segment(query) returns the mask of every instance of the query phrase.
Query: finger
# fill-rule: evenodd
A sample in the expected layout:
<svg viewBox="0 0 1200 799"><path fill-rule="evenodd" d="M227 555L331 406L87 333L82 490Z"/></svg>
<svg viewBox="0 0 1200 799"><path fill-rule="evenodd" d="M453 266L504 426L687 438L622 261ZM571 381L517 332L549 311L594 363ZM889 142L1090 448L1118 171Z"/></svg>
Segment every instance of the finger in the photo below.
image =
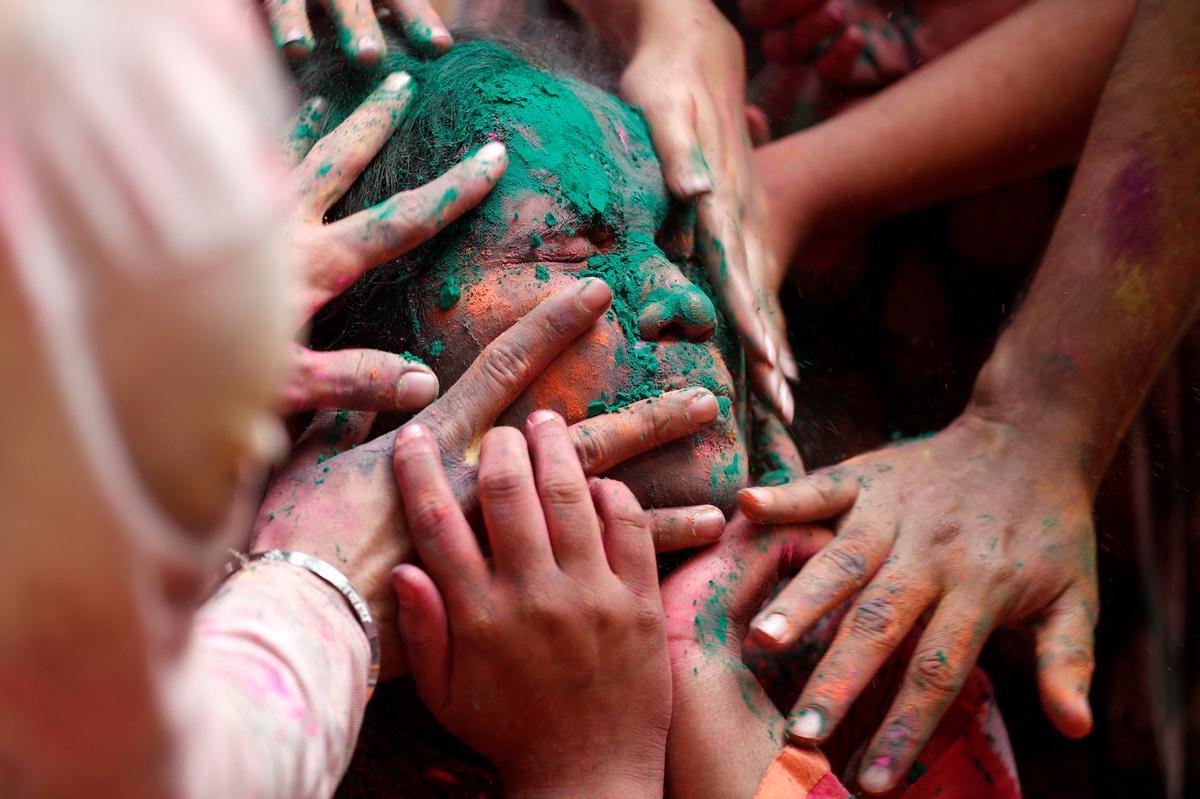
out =
<svg viewBox="0 0 1200 799"><path fill-rule="evenodd" d="M753 360L748 362L748 370L752 386L757 393L768 401L774 411L789 422L794 418L795 404L793 395L785 377L778 365L774 366L767 362L759 360Z"/></svg>
<svg viewBox="0 0 1200 799"><path fill-rule="evenodd" d="M690 388L671 392L634 403L622 409L584 420L571 426L570 434L584 471L588 474L601 474L634 457L696 432L715 421L719 414L719 402L708 389Z"/></svg>
<svg viewBox="0 0 1200 799"><path fill-rule="evenodd" d="M297 166L319 138L323 130L328 109L328 103L321 97L314 97L307 100L296 113L291 121L288 131L281 146L281 155L284 162L289 168Z"/></svg>
<svg viewBox="0 0 1200 799"><path fill-rule="evenodd" d="M694 548L707 545L718 540L724 530L726 521L724 515L719 508L709 505L699 505L686 507L659 509L652 509L646 512L648 524L653 537L655 550L660 553Z"/></svg>
<svg viewBox="0 0 1200 799"><path fill-rule="evenodd" d="M536 573L554 566L554 558L525 438L517 429L509 427L498 427L489 430L482 440L477 484L481 507L493 553L497 575L514 576Z"/></svg>
<svg viewBox="0 0 1200 799"><path fill-rule="evenodd" d="M286 410L333 408L372 411L415 411L425 407L437 397L439 387L437 378L426 365L398 354L375 350L343 350L323 353L296 346L295 367L285 387L284 401Z"/></svg>
<svg viewBox="0 0 1200 799"><path fill-rule="evenodd" d="M393 464L409 534L428 572L434 579L452 611L474 600L483 593L490 580L488 571L474 534L464 517L444 472L436 440L421 424L409 423L398 431L393 444Z"/></svg>
<svg viewBox="0 0 1200 799"><path fill-rule="evenodd" d="M796 19L793 24L790 33L792 52L807 60L820 43L844 29L845 25L845 15L840 3L830 2L824 6Z"/></svg>
<svg viewBox="0 0 1200 799"><path fill-rule="evenodd" d="M483 432L566 347L593 324L608 307L612 296L608 285L596 278L588 278L553 295L491 342L430 412L439 428L442 441L464 447Z"/></svg>
<svg viewBox="0 0 1200 799"><path fill-rule="evenodd" d="M856 77L855 69L864 50L866 40L862 30L855 26L848 26L823 55L816 61L816 67L821 76L828 82L836 86L852 86L859 82Z"/></svg>
<svg viewBox="0 0 1200 799"><path fill-rule="evenodd" d="M745 245L737 223L723 197L711 195L700 199L697 214L698 231L697 236L698 253L726 311L732 319L745 348L748 360L762 364L758 372L769 376L755 381L757 388L782 415L785 422L790 423L794 412L794 400L778 367L777 351L759 317L756 299L747 275Z"/></svg>
<svg viewBox="0 0 1200 799"><path fill-rule="evenodd" d="M570 573L593 574L604 564L604 546L600 538L599 524L586 479L565 423L558 414L547 410L539 410L530 415L526 424L526 434L534 460L538 494L541 500L555 558L562 569Z"/></svg>
<svg viewBox="0 0 1200 799"><path fill-rule="evenodd" d="M318 223L325 213L358 178L365 167L376 155L395 130L413 94L412 80L406 73L398 72L389 75L346 120L331 133L319 140L292 175L298 199L297 212L300 219Z"/></svg>
<svg viewBox="0 0 1200 799"><path fill-rule="evenodd" d="M658 591L657 568L654 545L646 514L628 487L617 481L592 478L590 482L590 495L603 528L603 548L612 572L639 595L645 596Z"/></svg>
<svg viewBox="0 0 1200 799"><path fill-rule="evenodd" d="M446 609L441 594L431 578L419 568L410 564L403 564L392 570L391 577L392 585L398 601L398 623L412 673L422 701L435 712L446 704L449 698L450 664L450 635Z"/></svg>
<svg viewBox="0 0 1200 799"><path fill-rule="evenodd" d="M811 11L826 0L742 0L741 5L742 19L749 26L762 29L775 27L788 20Z"/></svg>
<svg viewBox="0 0 1200 799"><path fill-rule="evenodd" d="M316 45L308 18L306 3L302 0L266 0L265 7L268 20L273 39L277 47L281 48L290 59L297 60L307 56Z"/></svg>
<svg viewBox="0 0 1200 799"><path fill-rule="evenodd" d="M843 619L831 646L816 667L794 707L787 733L792 737L807 742L820 742L827 738L843 719L851 706L881 667L898 649L921 615L934 602L934 589L915 577L901 578L897 571L890 570L880 573L855 602Z"/></svg>
<svg viewBox="0 0 1200 799"><path fill-rule="evenodd" d="M480 201L493 188L508 164L504 144L492 142L433 181L417 189L399 193L384 202L326 226L325 233L338 239L349 254L351 267L325 264L319 274L311 276L310 281L326 291L322 304L376 265L390 261L431 238Z"/></svg>
<svg viewBox="0 0 1200 799"><path fill-rule="evenodd" d="M428 0L389 0L388 5L403 21L406 38L408 42L418 54L427 56L447 52L453 43L452 36Z"/></svg>
<svg viewBox="0 0 1200 799"><path fill-rule="evenodd" d="M835 468L814 473L782 486L749 488L739 491L738 498L742 511L755 522L766 524L788 522L812 522L830 519L850 509L858 498L859 482L852 473Z"/></svg>
<svg viewBox="0 0 1200 799"><path fill-rule="evenodd" d="M859 783L869 793L880 793L891 789L908 771L971 672L987 637L979 631L979 602L960 603L949 597L938 608L916 647L897 696L867 750L860 767Z"/></svg>
<svg viewBox="0 0 1200 799"><path fill-rule="evenodd" d="M1038 668L1038 687L1044 711L1047 717L1062 734L1070 738L1080 738L1091 732L1092 718L1088 697L1094 666L1094 632L1097 603L1094 588L1071 587L1053 603L1035 629L1035 640Z"/></svg>
<svg viewBox="0 0 1200 799"><path fill-rule="evenodd" d="M374 413L330 409L318 412L309 426L297 442L289 458L287 469L307 469L314 465L319 465L366 440L376 417Z"/></svg>
<svg viewBox="0 0 1200 799"><path fill-rule="evenodd" d="M765 649L776 651L784 649L795 641L823 616L846 600L865 585L877 571L891 549L895 537L890 528L881 528L878 521L864 516L858 517L852 515L845 520L835 539L808 562L787 587L761 611L752 624L752 633L756 642Z"/></svg>
<svg viewBox="0 0 1200 799"><path fill-rule="evenodd" d="M770 123L765 111L757 105L747 105L745 112L747 129L754 147L758 147L769 143L771 136Z"/></svg>
<svg viewBox="0 0 1200 799"><path fill-rule="evenodd" d="M333 19L342 49L349 57L364 65L373 65L379 62L386 53L386 45L371 0L325 0Z"/></svg>
<svg viewBox="0 0 1200 799"><path fill-rule="evenodd" d="M713 190L713 180L696 132L694 109L687 106L672 104L645 108L653 144L660 160L665 181L672 195L681 200L691 200Z"/></svg>

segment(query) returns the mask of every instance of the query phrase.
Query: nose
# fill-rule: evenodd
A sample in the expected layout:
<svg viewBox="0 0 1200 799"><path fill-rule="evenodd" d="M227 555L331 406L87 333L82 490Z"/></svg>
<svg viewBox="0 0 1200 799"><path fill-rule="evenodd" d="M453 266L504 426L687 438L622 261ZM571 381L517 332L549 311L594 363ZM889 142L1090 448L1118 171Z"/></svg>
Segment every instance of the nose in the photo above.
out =
<svg viewBox="0 0 1200 799"><path fill-rule="evenodd" d="M664 259L654 259L655 262L644 264L647 275L647 291L640 307L638 319L639 333L643 340L652 341L683 339L694 342L704 342L713 336L716 324L716 311L712 301L703 291L685 277L675 265Z"/></svg>

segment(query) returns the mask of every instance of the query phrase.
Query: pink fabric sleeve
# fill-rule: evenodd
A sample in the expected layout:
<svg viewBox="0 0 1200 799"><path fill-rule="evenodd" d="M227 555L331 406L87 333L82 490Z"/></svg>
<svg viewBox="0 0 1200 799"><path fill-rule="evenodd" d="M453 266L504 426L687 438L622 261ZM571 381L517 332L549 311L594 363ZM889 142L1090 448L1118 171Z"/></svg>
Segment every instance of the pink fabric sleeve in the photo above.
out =
<svg viewBox="0 0 1200 799"><path fill-rule="evenodd" d="M275 797L299 799L331 796L349 763L365 710L369 651L367 639L344 598L336 590L304 569L281 563L255 563L235 574L197 614L189 653L170 695L180 702L173 707L183 794L194 797Z"/></svg>

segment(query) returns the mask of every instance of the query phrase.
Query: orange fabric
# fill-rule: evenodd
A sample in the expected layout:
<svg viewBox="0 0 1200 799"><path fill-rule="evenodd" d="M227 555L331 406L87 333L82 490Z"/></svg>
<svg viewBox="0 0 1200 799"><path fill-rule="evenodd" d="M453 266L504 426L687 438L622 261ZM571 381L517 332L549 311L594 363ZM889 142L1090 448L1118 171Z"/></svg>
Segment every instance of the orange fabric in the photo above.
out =
<svg viewBox="0 0 1200 799"><path fill-rule="evenodd" d="M755 794L755 799L800 799L816 795L809 792L820 785L820 796L828 799L849 796L831 773L828 761L816 748L805 748L789 745L782 750L768 769Z"/></svg>

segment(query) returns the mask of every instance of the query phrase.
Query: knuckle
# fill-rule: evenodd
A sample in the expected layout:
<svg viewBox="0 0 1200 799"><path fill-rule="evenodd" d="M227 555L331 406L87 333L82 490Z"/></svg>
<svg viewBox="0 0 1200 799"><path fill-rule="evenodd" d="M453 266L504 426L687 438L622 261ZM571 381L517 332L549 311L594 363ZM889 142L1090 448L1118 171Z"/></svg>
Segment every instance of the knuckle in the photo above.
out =
<svg viewBox="0 0 1200 799"><path fill-rule="evenodd" d="M1091 672L1094 668L1094 657L1091 651L1083 648L1075 647L1070 647L1061 652L1060 657L1063 665L1072 670Z"/></svg>
<svg viewBox="0 0 1200 799"><path fill-rule="evenodd" d="M496 385L506 387L519 385L530 372L532 367L529 353L525 348L511 340L501 338L494 342L485 349L482 367L483 375Z"/></svg>
<svg viewBox="0 0 1200 799"><path fill-rule="evenodd" d="M873 595L863 599L854 610L849 620L850 632L853 636L878 646L887 646L892 642L898 623L896 611L892 603L883 595Z"/></svg>
<svg viewBox="0 0 1200 799"><path fill-rule="evenodd" d="M422 495L408 506L410 517L419 530L426 538L435 539L441 536L449 525L453 522L458 511L457 507L440 497L431 495Z"/></svg>
<svg viewBox="0 0 1200 799"><path fill-rule="evenodd" d="M865 578L868 567L868 554L862 545L844 540L824 551L824 558L830 570L840 581L857 584Z"/></svg>
<svg viewBox="0 0 1200 799"><path fill-rule="evenodd" d="M494 621L492 614L486 607L473 604L461 610L454 620L454 628L456 636L468 640L478 641L487 638L492 628Z"/></svg>
<svg viewBox="0 0 1200 799"><path fill-rule="evenodd" d="M673 427L673 412L678 409L661 402L654 402L640 414L640 436L643 441L659 444L664 443L672 439L671 431Z"/></svg>
<svg viewBox="0 0 1200 799"><path fill-rule="evenodd" d="M513 499L521 492L525 485L525 478L521 473L506 467L495 467L491 468L481 468L478 477L478 487L480 494L485 496L494 501L504 501Z"/></svg>
<svg viewBox="0 0 1200 799"><path fill-rule="evenodd" d="M598 468L599 465L607 463L610 450L608 438L597 429L593 429L582 435L573 435L574 446L585 472Z"/></svg>
<svg viewBox="0 0 1200 799"><path fill-rule="evenodd" d="M632 617L632 627L640 636L658 638L665 629L665 616L661 609L644 604L634 609Z"/></svg>
<svg viewBox="0 0 1200 799"><path fill-rule="evenodd" d="M942 648L929 648L917 652L913 660L910 674L915 687L923 692L941 695L950 695L959 689L959 675Z"/></svg>
<svg viewBox="0 0 1200 799"><path fill-rule="evenodd" d="M567 479L565 475L554 473L542 478L539 493L540 497L553 509L558 511L573 510L581 504L587 494L586 485Z"/></svg>

